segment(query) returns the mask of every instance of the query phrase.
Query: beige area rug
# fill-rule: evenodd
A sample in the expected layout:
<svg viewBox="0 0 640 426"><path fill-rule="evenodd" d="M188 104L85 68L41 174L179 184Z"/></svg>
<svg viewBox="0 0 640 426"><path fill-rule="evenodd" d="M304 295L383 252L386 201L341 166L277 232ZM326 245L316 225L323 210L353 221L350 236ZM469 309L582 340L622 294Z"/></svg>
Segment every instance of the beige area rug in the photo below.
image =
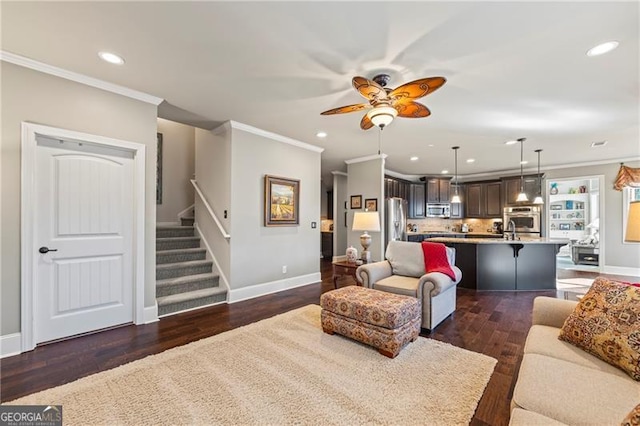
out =
<svg viewBox="0 0 640 426"><path fill-rule="evenodd" d="M449 425L469 423L497 362L493 358L423 337L405 347L395 359L386 358L372 348L340 336L322 333L320 322L320 306L311 305L155 355L51 389L16 400L10 404L62 404L64 424L152 425L169 424L345 424L392 424Z"/></svg>

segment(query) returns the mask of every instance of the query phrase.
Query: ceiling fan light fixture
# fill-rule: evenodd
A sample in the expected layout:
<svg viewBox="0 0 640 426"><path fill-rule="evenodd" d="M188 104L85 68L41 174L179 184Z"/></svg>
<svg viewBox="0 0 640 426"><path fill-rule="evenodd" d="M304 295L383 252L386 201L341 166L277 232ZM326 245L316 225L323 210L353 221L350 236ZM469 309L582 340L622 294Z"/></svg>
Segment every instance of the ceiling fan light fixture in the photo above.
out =
<svg viewBox="0 0 640 426"><path fill-rule="evenodd" d="M370 110L367 114L367 116L374 125L382 128L390 124L397 115L398 113L396 109L390 106L386 105L380 105L382 106L377 106Z"/></svg>

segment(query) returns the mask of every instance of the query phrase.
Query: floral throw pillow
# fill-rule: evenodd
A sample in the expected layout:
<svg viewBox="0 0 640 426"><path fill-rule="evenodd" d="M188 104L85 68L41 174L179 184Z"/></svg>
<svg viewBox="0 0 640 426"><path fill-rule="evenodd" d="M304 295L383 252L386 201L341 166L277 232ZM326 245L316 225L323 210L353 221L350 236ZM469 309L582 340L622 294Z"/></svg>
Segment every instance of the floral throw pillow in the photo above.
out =
<svg viewBox="0 0 640 426"><path fill-rule="evenodd" d="M566 341L598 357L604 361L621 369L627 373L635 380L640 380L640 288L619 283L599 276L565 322L558 339Z"/></svg>
<svg viewBox="0 0 640 426"><path fill-rule="evenodd" d="M623 421L622 420L621 426L636 426L640 425L640 404L639 404L627 415Z"/></svg>

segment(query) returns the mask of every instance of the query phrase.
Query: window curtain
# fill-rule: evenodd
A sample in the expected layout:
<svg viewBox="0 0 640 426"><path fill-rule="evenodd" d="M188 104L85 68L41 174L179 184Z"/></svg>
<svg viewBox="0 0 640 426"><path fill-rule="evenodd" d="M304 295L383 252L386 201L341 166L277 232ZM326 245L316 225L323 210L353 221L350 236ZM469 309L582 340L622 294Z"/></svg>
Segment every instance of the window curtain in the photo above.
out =
<svg viewBox="0 0 640 426"><path fill-rule="evenodd" d="M631 168L622 164L616 178L614 185L614 189L620 191L626 186L640 187L640 168Z"/></svg>

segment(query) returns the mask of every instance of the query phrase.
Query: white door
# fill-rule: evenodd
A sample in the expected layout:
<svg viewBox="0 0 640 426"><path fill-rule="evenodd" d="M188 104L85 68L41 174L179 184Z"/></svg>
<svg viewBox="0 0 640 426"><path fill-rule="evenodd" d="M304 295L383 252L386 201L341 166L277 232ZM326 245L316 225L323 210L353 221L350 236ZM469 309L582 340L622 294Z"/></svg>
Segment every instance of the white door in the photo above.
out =
<svg viewBox="0 0 640 426"><path fill-rule="evenodd" d="M134 214L134 165L132 152L72 141L59 141L37 135L35 186L36 190L35 233L37 264L34 289L35 293L34 319L35 323L35 342L39 343L126 323L133 321L133 251L132 238Z"/></svg>

